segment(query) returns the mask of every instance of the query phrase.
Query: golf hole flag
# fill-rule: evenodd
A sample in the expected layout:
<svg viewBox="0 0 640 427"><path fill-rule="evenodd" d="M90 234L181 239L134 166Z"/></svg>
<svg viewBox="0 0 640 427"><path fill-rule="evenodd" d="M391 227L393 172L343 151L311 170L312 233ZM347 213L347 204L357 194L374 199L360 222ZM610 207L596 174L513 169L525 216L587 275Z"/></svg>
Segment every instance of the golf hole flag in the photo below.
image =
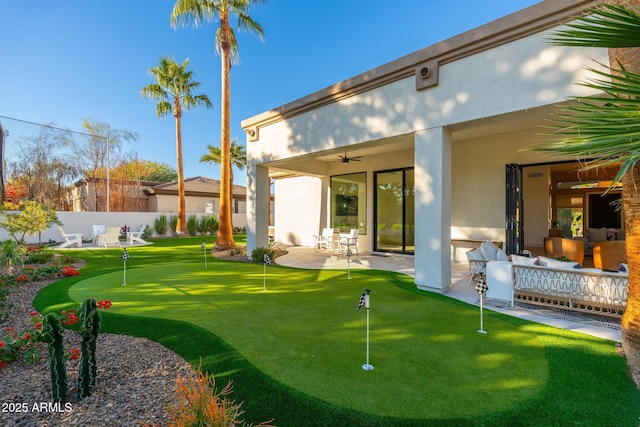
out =
<svg viewBox="0 0 640 427"><path fill-rule="evenodd" d="M126 276L126 268L127 260L130 258L126 248L125 248L122 255L123 265L123 281L122 285L125 286L127 285Z"/></svg>
<svg viewBox="0 0 640 427"><path fill-rule="evenodd" d="M272 262L269 256L265 253L263 257L263 291L266 291L266 266L272 264Z"/></svg>
<svg viewBox="0 0 640 427"><path fill-rule="evenodd" d="M370 304L370 289L366 289L364 293L360 297L357 308L358 312L360 308L364 307L367 309L366 331L366 363L362 365L362 370L369 371L375 369L369 362L369 334L370 326L369 328Z"/></svg>
<svg viewBox="0 0 640 427"><path fill-rule="evenodd" d="M360 308L364 307L369 310L369 294L370 290L368 288L360 297L357 308L357 312L358 310L359 312Z"/></svg>

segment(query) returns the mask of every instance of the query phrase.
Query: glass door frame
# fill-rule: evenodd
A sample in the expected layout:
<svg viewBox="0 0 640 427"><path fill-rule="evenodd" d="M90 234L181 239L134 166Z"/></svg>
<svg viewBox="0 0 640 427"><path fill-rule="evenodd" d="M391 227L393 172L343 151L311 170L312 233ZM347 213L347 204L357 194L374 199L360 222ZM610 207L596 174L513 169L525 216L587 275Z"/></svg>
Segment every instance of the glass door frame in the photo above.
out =
<svg viewBox="0 0 640 427"><path fill-rule="evenodd" d="M407 193L407 182L406 171L415 171L415 167L407 167L403 168L375 171L373 173L373 251L380 252L382 251L387 252L413 255L415 251L415 243L413 244L414 250L407 250L407 240L406 235L408 224L406 223L407 217L407 205L406 201ZM393 173L396 172L402 172L402 192L403 196L402 207L402 227L401 234L402 242L400 250L380 249L378 245L378 176L387 173ZM414 179L414 184L413 193L415 198L415 176ZM413 230L415 230L415 223L411 225ZM415 203L413 203L414 208L415 210ZM414 243L415 241L415 234L414 236Z"/></svg>

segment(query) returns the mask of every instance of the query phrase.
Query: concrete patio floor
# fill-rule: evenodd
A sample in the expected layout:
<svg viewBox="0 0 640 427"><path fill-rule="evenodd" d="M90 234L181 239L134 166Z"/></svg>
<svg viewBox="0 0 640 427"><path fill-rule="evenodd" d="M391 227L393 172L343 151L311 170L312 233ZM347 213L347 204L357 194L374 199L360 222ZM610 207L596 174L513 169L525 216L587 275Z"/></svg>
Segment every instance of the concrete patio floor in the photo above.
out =
<svg viewBox="0 0 640 427"><path fill-rule="evenodd" d="M534 306L527 304L515 303L513 309L507 301L484 299L483 309L491 310L524 319L619 342L621 341L620 320L569 312L565 310ZM308 247L292 246L286 248L288 253L277 258L275 262L281 265L300 268L323 269L347 269L347 257L345 253L341 253ZM394 271L414 277L414 260L413 256L394 254L362 253L353 254L350 261L350 269L374 269ZM444 295L475 305L479 305L479 298L474 286L468 284L469 276L468 264L460 262L451 262L451 285L449 289Z"/></svg>

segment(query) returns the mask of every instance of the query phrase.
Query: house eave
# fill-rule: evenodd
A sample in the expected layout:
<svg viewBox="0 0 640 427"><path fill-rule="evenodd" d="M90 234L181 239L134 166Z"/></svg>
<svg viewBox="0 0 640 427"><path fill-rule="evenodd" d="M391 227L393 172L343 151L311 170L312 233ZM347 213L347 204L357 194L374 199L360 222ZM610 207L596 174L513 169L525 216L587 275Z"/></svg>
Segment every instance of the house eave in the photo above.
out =
<svg viewBox="0 0 640 427"><path fill-rule="evenodd" d="M242 121L241 125L252 142L259 140L259 129L321 107L411 76L416 77L416 90L422 90L437 84L438 68L442 65L546 30L574 18L588 8L597 6L599 2L592 0L556 0L544 1L425 48L296 100ZM428 73L420 75L426 69Z"/></svg>

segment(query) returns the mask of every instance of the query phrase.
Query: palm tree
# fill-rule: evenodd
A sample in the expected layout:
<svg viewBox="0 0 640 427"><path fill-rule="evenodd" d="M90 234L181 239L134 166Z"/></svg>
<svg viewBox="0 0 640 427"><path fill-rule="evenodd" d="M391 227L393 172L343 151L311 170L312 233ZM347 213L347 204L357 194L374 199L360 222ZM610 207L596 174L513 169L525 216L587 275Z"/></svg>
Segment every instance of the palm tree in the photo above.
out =
<svg viewBox="0 0 640 427"><path fill-rule="evenodd" d="M250 6L261 3L266 3L266 0L177 0L172 11L170 22L173 27L192 24L196 27L205 22L219 21L219 26L215 38L215 49L221 56L221 178L219 227L215 247L219 249L226 249L235 247L233 236L231 205L228 203L231 199L230 124L230 70L233 62L237 62L238 56L238 47L235 34L230 24L230 17L233 13L237 16L237 28L247 30L261 36L263 32L262 27L249 16Z"/></svg>
<svg viewBox="0 0 640 427"><path fill-rule="evenodd" d="M640 10L605 4L600 7L589 9L587 14L568 24L566 28L556 32L551 40L552 45L600 47L609 49L610 64L590 70L598 76L583 84L600 94L571 98L572 102L559 113L552 126L556 138L546 146L536 146L535 150L574 156L585 162L588 169L611 165L619 166L619 172L614 181L621 182L626 234L626 249L629 268L627 306L622 321L622 345L630 366L637 366L640 362L640 196L637 186L640 180L640 69L637 55L631 55L628 49L640 47Z"/></svg>
<svg viewBox="0 0 640 427"><path fill-rule="evenodd" d="M187 70L189 59L185 60L180 66L172 57L162 57L158 66L149 70L150 75L154 76L157 81L144 87L141 92L144 98L159 101L156 105L156 114L160 119L171 112L175 120L176 148L178 176L178 220L175 232L179 235L188 235L186 220L185 199L185 190L182 151L181 118L183 110L188 110L201 104L211 109L212 105L207 96L203 94L194 95L194 91L199 87L200 83L192 80L193 72Z"/></svg>
<svg viewBox="0 0 640 427"><path fill-rule="evenodd" d="M233 170L233 166L242 171L246 166L247 161L246 156L246 151L245 147L237 143L237 138L234 138L230 144L230 154L229 158L232 166L230 173L230 186L232 190L230 193L230 206L233 206L233 185L234 181ZM200 161L201 162L220 164L222 160L222 156L221 149L208 144L207 146L208 153L201 156ZM233 221L232 223L232 230L233 228Z"/></svg>

